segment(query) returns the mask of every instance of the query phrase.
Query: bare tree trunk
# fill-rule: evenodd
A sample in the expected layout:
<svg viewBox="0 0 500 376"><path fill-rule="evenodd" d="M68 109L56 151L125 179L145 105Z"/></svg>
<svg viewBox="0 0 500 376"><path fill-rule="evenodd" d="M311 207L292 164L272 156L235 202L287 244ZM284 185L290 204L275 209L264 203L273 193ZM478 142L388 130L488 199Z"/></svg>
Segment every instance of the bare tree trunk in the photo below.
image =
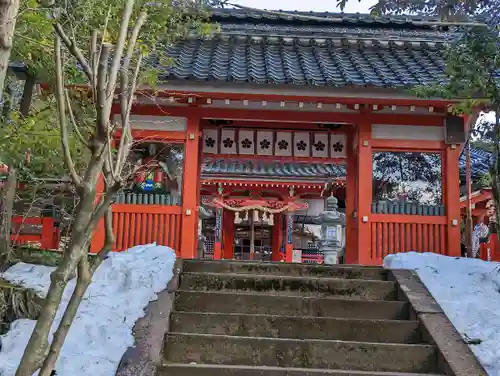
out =
<svg viewBox="0 0 500 376"><path fill-rule="evenodd" d="M13 37L15 29L16 20L19 8L20 2L19 0L0 0L0 99L2 96L4 83L8 67L12 45Z"/></svg>
<svg viewBox="0 0 500 376"><path fill-rule="evenodd" d="M129 27L135 0L127 0L124 5L119 32L113 51L113 59L109 65L111 46L104 41L97 48L97 31L92 35L90 55L93 59L89 62L60 24L54 23L55 38L54 45L56 65L56 97L64 158L66 166L79 195L80 201L75 212L75 220L71 227L72 241L65 250L63 260L51 277L51 284L43 307L17 370L16 376L28 376L41 368L40 376L49 376L53 370L67 335L82 299L91 281L92 275L111 249L114 242L112 220L110 206L120 188L125 184L127 179L122 174L132 142L129 118L143 55L136 50L138 34L147 17L144 11L140 12L131 31ZM80 176L75 167L71 154L68 133L68 118L74 129L78 128L77 120L73 115L70 99L64 86L64 73L61 47L62 43L79 63L88 79L94 95L96 112L95 134L84 144L89 146L91 155L84 174ZM115 157L111 150L111 141L113 129L110 124L110 118L118 77L122 98L120 99L123 135ZM48 337L65 288L71 275L78 265L78 272L76 288L66 309L49 348ZM104 216L105 221L106 241L95 263L89 265L87 258L89 241L98 222ZM96 191L97 181L104 174L105 186L104 194L96 203ZM130 64L134 56L135 69L131 73ZM101 35L107 34L105 29Z"/></svg>
<svg viewBox="0 0 500 376"><path fill-rule="evenodd" d="M89 265L88 259L86 255L82 257L78 265L78 273L76 286L53 338L48 355L45 360L38 376L50 376L54 368L70 328L73 322L86 291L90 285L92 280L92 276L103 260L105 254L111 250L114 240L112 221L112 214L111 210L107 210L105 216L105 223L106 239L104 247L93 265Z"/></svg>
<svg viewBox="0 0 500 376"><path fill-rule="evenodd" d="M8 264L12 257L11 235L13 211L17 182L16 171L12 168L10 168L6 183L0 196L0 267Z"/></svg>
<svg viewBox="0 0 500 376"><path fill-rule="evenodd" d="M65 288L76 267L83 256L87 254L88 235L86 231L92 215L94 206L95 195L95 188L93 193L87 194L86 197L82 197L76 211L75 221L72 227L72 239L70 244L65 252L62 260L58 267L51 275L51 284L46 298L35 327L24 353L19 367L16 372L16 376L23 376L32 375L43 363L48 351L48 334L50 331Z"/></svg>
<svg viewBox="0 0 500 376"><path fill-rule="evenodd" d="M53 370L64 342L74 319L77 313L80 304L83 298L85 293L91 282L91 276L89 268L87 256L85 254L80 260L78 267L78 272L76 286L64 313L58 328L54 334L50 349L41 369L39 376L51 376Z"/></svg>

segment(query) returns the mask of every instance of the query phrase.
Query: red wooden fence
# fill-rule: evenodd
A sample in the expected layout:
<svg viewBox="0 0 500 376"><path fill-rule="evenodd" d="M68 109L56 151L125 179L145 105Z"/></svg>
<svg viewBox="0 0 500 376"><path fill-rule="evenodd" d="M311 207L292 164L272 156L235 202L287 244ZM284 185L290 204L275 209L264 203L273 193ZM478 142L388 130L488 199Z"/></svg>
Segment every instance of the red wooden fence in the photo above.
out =
<svg viewBox="0 0 500 376"><path fill-rule="evenodd" d="M499 243L498 234L490 234L489 238L487 243L480 243L480 258L486 261L493 261L500 262L500 250Z"/></svg>
<svg viewBox="0 0 500 376"><path fill-rule="evenodd" d="M371 219L371 258L375 264L382 264L383 258L389 254L412 251L421 252L430 252L442 254L446 254L447 238L447 218L436 216L397 215L372 214Z"/></svg>
<svg viewBox="0 0 500 376"><path fill-rule="evenodd" d="M115 237L114 251L121 251L137 245L146 244L155 242L160 245L165 245L171 247L179 256L180 248L181 217L182 210L181 206L149 205L119 204L112 205L113 219L113 226Z"/></svg>
<svg viewBox="0 0 500 376"><path fill-rule="evenodd" d="M28 244L35 244L39 245L41 249L48 250L58 249L60 241L60 231L59 227L56 227L54 218L48 217L32 217L14 216L12 220L11 239L13 243L17 245Z"/></svg>

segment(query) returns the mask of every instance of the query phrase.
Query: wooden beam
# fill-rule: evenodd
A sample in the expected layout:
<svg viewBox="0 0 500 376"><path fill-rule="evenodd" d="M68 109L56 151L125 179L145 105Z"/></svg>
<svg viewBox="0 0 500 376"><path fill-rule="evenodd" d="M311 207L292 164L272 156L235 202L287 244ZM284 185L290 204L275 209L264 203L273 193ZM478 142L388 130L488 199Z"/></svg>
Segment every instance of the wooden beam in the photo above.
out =
<svg viewBox="0 0 500 376"><path fill-rule="evenodd" d="M320 123L337 123L358 124L361 117L361 113L321 112L274 110L260 110L209 108L191 106L175 107L152 105L135 104L132 108L132 113L141 115L164 116L196 116L200 118L236 120L249 120L267 122L277 122ZM370 113L369 118L371 123L377 124L400 125L417 125L442 126L443 117L439 116L396 114L390 114Z"/></svg>

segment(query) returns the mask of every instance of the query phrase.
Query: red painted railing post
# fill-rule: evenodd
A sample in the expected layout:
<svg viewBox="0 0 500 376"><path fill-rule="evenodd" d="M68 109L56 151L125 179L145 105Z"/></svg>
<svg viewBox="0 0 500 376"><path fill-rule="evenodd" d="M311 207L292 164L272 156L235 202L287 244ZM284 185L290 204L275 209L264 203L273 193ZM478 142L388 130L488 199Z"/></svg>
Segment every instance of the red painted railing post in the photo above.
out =
<svg viewBox="0 0 500 376"><path fill-rule="evenodd" d="M59 244L54 244L55 220L53 217L44 216L42 219L42 228L41 239L40 244L41 242L41 248L45 250L57 249Z"/></svg>
<svg viewBox="0 0 500 376"><path fill-rule="evenodd" d="M500 251L498 239L498 234L495 233L490 235L490 247L491 257L492 261L495 261L500 262Z"/></svg>

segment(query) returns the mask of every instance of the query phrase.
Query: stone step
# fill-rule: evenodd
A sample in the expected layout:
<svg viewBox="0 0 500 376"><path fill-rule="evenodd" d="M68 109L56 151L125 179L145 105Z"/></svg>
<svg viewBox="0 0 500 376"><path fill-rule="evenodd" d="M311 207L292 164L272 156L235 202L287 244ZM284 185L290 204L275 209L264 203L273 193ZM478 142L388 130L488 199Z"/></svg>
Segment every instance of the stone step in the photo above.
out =
<svg viewBox="0 0 500 376"><path fill-rule="evenodd" d="M267 367L249 366L221 365L187 364L171 363L173 364L164 364L157 372L156 376L442 376L437 374L407 373L396 372L356 371L334 370L294 368Z"/></svg>
<svg viewBox="0 0 500 376"><path fill-rule="evenodd" d="M372 342L399 343L421 343L418 321L370 320L309 317L264 315L207 313L193 312L171 312L170 331L175 332L223 335L236 336L282 338L295 339L315 339Z"/></svg>
<svg viewBox="0 0 500 376"><path fill-rule="evenodd" d="M253 262L241 262L226 260L215 261L207 260L185 260L183 266L185 272L231 273L268 275L299 276L326 277L349 279L387 280L388 271L380 267L367 267L340 265L332 266L289 263Z"/></svg>
<svg viewBox="0 0 500 376"><path fill-rule="evenodd" d="M428 373L437 372L437 352L434 346L428 345L402 344L389 344L362 342L328 341L322 340L306 340L226 336L199 334L177 333L167 333L165 341L164 357L166 361L178 363L216 364L281 367L338 369L343 370Z"/></svg>
<svg viewBox="0 0 500 376"><path fill-rule="evenodd" d="M375 281L355 279L348 279L305 277L282 276L229 273L192 273L182 272L180 282L180 287L185 290L204 291L252 291L264 294L284 295L315 296L333 296L360 299L385 300L397 300L397 294L396 283L387 281Z"/></svg>
<svg viewBox="0 0 500 376"><path fill-rule="evenodd" d="M349 299L277 296L260 294L217 292L198 292L178 290L175 297L174 309L178 311L199 312L209 312L255 314L286 315L303 316L349 318L372 319L382 319L405 320L409 318L409 303L400 301L377 301Z"/></svg>

